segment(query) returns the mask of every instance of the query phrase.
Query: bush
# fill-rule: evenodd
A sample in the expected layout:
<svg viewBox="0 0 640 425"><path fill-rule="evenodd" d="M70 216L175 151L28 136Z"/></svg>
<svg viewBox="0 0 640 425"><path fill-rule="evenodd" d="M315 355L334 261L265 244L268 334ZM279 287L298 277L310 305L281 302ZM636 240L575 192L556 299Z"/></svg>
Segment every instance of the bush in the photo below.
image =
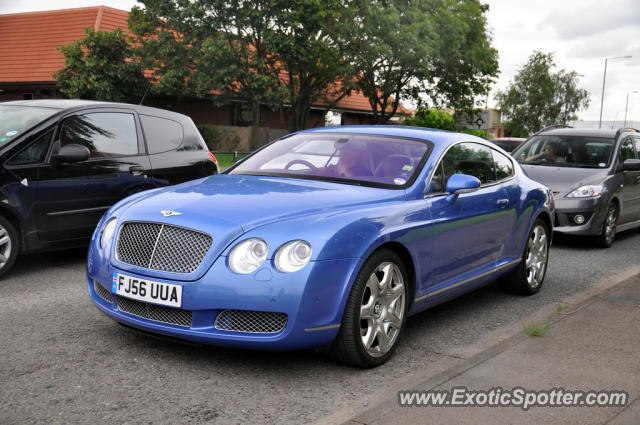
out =
<svg viewBox="0 0 640 425"><path fill-rule="evenodd" d="M485 139L487 139L487 134L485 130L473 129L461 129L460 132L478 137Z"/></svg>
<svg viewBox="0 0 640 425"><path fill-rule="evenodd" d="M455 127L454 116L442 110L426 108L419 108L413 116L404 121L405 125L447 130L456 131Z"/></svg>

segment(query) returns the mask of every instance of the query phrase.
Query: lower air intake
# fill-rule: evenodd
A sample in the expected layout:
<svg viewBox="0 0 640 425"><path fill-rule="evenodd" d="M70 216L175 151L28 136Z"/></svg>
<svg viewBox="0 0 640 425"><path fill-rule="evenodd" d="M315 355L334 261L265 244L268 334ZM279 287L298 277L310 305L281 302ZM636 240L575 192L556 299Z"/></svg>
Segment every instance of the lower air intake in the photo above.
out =
<svg viewBox="0 0 640 425"><path fill-rule="evenodd" d="M285 328L288 318L287 314L283 313L264 312L256 311L234 310L224 310L217 316L214 327L219 330L250 333L276 333L281 331Z"/></svg>

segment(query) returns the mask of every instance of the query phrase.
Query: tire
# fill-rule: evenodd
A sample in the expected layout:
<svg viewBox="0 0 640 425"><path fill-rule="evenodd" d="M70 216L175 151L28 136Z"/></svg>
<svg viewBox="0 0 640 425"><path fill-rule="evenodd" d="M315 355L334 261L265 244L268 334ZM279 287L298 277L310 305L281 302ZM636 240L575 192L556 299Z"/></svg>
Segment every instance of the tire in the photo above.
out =
<svg viewBox="0 0 640 425"><path fill-rule="evenodd" d="M4 276L14 265L19 249L19 242L17 233L13 225L3 217L0 216L0 278Z"/></svg>
<svg viewBox="0 0 640 425"><path fill-rule="evenodd" d="M341 362L361 367L374 367L385 363L393 354L396 349L405 325L409 302L408 280L405 267L400 257L391 250L381 249L373 254L363 265L356 278L347 300L340 331L330 350L334 357Z"/></svg>
<svg viewBox="0 0 640 425"><path fill-rule="evenodd" d="M605 248L609 248L613 243L615 239L616 233L616 227L619 209L616 203L613 202L609 204L605 218L602 228L601 234L597 236L597 243L600 247Z"/></svg>
<svg viewBox="0 0 640 425"><path fill-rule="evenodd" d="M537 219L534 224L528 236L527 241L520 264L512 271L501 278L500 282L500 286L508 291L524 295L533 295L539 291L543 283L547 268L548 263L549 243L549 231L545 222L541 219Z"/></svg>

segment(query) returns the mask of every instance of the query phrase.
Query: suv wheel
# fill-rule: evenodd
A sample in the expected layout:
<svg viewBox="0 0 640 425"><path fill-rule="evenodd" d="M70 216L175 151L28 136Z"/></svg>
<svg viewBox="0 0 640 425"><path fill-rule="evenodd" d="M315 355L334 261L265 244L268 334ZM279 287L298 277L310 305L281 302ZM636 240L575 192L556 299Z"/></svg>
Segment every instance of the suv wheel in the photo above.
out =
<svg viewBox="0 0 640 425"><path fill-rule="evenodd" d="M613 243L616 235L616 227L618 215L618 209L617 204L611 203L608 208L605 220L602 227L602 231L598 238L598 243L601 247L606 248L610 247Z"/></svg>

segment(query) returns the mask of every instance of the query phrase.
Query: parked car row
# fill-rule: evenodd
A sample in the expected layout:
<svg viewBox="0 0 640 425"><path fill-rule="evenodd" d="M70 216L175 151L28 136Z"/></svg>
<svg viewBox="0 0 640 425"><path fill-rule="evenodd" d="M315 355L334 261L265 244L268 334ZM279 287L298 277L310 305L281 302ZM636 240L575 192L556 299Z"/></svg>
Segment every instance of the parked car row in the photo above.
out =
<svg viewBox="0 0 640 425"><path fill-rule="evenodd" d="M603 247L612 245L616 232L640 226L640 133L631 129L606 131L547 128L519 145L512 156L495 144L469 135L409 127L359 126L313 129L284 136L239 161L221 174L192 121L186 116L153 108L113 103L59 100L3 103L0 107L0 157L3 171L0 210L0 275L9 269L18 253L81 245L91 235L86 280L90 298L99 310L123 325L152 333L199 343L261 349L295 349L326 346L343 362L363 367L379 366L393 355L405 327L407 317L497 280L504 289L526 295L538 293L545 278L553 231L594 236Z"/></svg>

